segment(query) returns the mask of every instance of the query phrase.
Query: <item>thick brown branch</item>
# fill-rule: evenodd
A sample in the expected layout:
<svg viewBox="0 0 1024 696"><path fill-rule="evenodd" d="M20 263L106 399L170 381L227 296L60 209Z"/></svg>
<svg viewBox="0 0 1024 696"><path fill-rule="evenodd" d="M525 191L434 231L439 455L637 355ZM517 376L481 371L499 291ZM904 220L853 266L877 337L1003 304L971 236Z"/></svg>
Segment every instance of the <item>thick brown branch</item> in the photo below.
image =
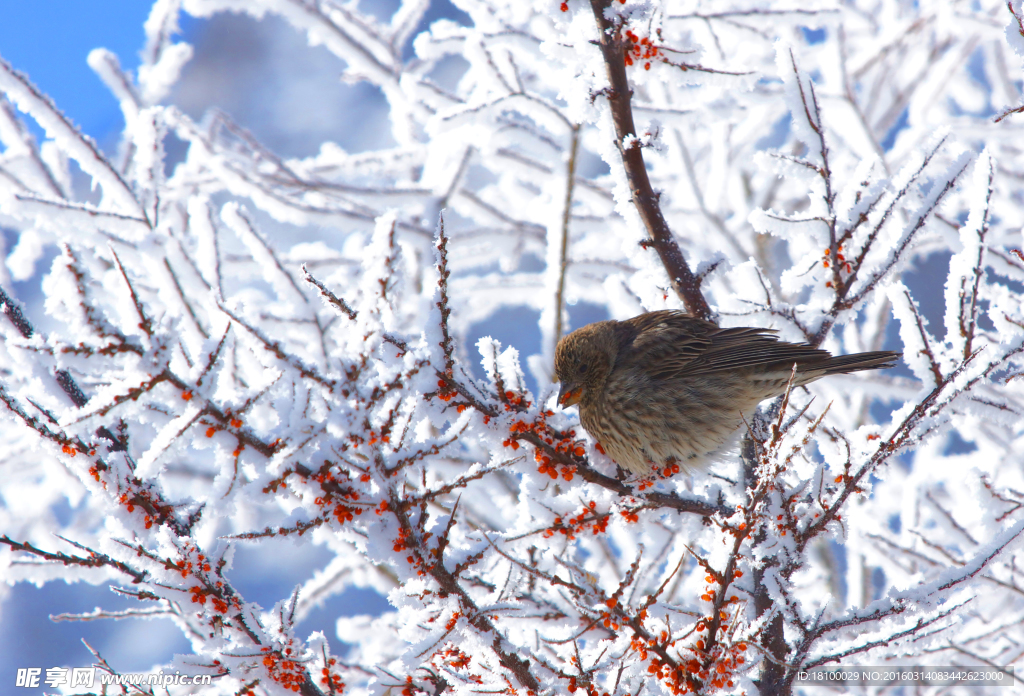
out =
<svg viewBox="0 0 1024 696"><path fill-rule="evenodd" d="M592 9L599 28L599 43L608 74L609 88L604 92L608 99L616 134L616 138L634 204L650 237L649 245L655 249L669 277L670 283L690 314L712 322L714 316L700 289L700 282L693 273L677 244L660 208L660 195L654 191L647 172L633 119L631 103L632 94L626 72L625 47L620 35L620 28L604 15L612 0L591 0Z"/></svg>

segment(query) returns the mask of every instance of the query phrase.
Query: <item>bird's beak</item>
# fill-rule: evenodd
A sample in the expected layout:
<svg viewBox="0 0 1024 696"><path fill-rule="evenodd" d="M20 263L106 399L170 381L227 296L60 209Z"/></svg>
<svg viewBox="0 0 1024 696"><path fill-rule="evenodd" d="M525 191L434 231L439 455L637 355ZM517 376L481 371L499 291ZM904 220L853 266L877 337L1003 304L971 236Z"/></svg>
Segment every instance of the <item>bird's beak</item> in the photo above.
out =
<svg viewBox="0 0 1024 696"><path fill-rule="evenodd" d="M572 383L562 382L558 396L558 403L563 407L568 407L577 404L580 400L582 393L582 388Z"/></svg>

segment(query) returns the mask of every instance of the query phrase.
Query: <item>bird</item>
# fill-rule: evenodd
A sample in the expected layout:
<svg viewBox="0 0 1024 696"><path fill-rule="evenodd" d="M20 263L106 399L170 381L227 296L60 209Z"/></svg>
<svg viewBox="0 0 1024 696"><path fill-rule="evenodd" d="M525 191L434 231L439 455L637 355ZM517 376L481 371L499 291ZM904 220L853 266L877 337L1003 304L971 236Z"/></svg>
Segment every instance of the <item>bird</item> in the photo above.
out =
<svg viewBox="0 0 1024 696"><path fill-rule="evenodd" d="M785 394L795 364L794 386L801 386L828 375L894 367L900 352L878 351L839 356L805 343L790 343L777 339L775 330L755 327L722 328L679 310L651 311L623 321L610 320L592 323L574 331L560 339L555 350L555 379L561 383L557 399L562 408L578 405L581 425L619 466L638 475L648 475L653 467L676 465L691 474L706 468L731 445L739 429L761 401Z"/></svg>

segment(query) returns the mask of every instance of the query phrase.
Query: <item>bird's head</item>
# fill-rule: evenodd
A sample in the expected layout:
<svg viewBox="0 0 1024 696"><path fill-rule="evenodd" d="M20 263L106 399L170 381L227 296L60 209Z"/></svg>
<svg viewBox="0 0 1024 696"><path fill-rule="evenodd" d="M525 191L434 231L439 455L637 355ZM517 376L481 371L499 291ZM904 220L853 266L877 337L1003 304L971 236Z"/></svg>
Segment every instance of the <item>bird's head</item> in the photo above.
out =
<svg viewBox="0 0 1024 696"><path fill-rule="evenodd" d="M613 367L618 347L614 329L615 321L604 321L585 326L562 338L557 345L555 353L555 377L561 384L558 399L559 404L566 407L576 404L589 393L597 393L605 383Z"/></svg>

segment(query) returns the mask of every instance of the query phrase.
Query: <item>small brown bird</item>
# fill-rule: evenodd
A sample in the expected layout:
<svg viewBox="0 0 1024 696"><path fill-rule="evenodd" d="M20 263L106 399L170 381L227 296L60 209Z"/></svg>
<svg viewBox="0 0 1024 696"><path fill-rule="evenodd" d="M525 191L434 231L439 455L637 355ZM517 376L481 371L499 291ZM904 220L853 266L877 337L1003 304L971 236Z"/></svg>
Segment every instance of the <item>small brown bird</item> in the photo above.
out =
<svg viewBox="0 0 1024 696"><path fill-rule="evenodd" d="M706 466L711 457L729 445L744 419L749 419L759 402L784 394L795 362L797 369L794 386L804 385L827 375L892 367L901 353L882 351L835 357L828 352L811 346L780 341L773 330L753 327L723 328L678 311L652 311L625 321L603 321L587 325L562 338L555 351L555 374L561 385L558 401L564 408L578 403L581 423L616 463L636 474L647 474L652 467L674 463L691 472Z"/></svg>

